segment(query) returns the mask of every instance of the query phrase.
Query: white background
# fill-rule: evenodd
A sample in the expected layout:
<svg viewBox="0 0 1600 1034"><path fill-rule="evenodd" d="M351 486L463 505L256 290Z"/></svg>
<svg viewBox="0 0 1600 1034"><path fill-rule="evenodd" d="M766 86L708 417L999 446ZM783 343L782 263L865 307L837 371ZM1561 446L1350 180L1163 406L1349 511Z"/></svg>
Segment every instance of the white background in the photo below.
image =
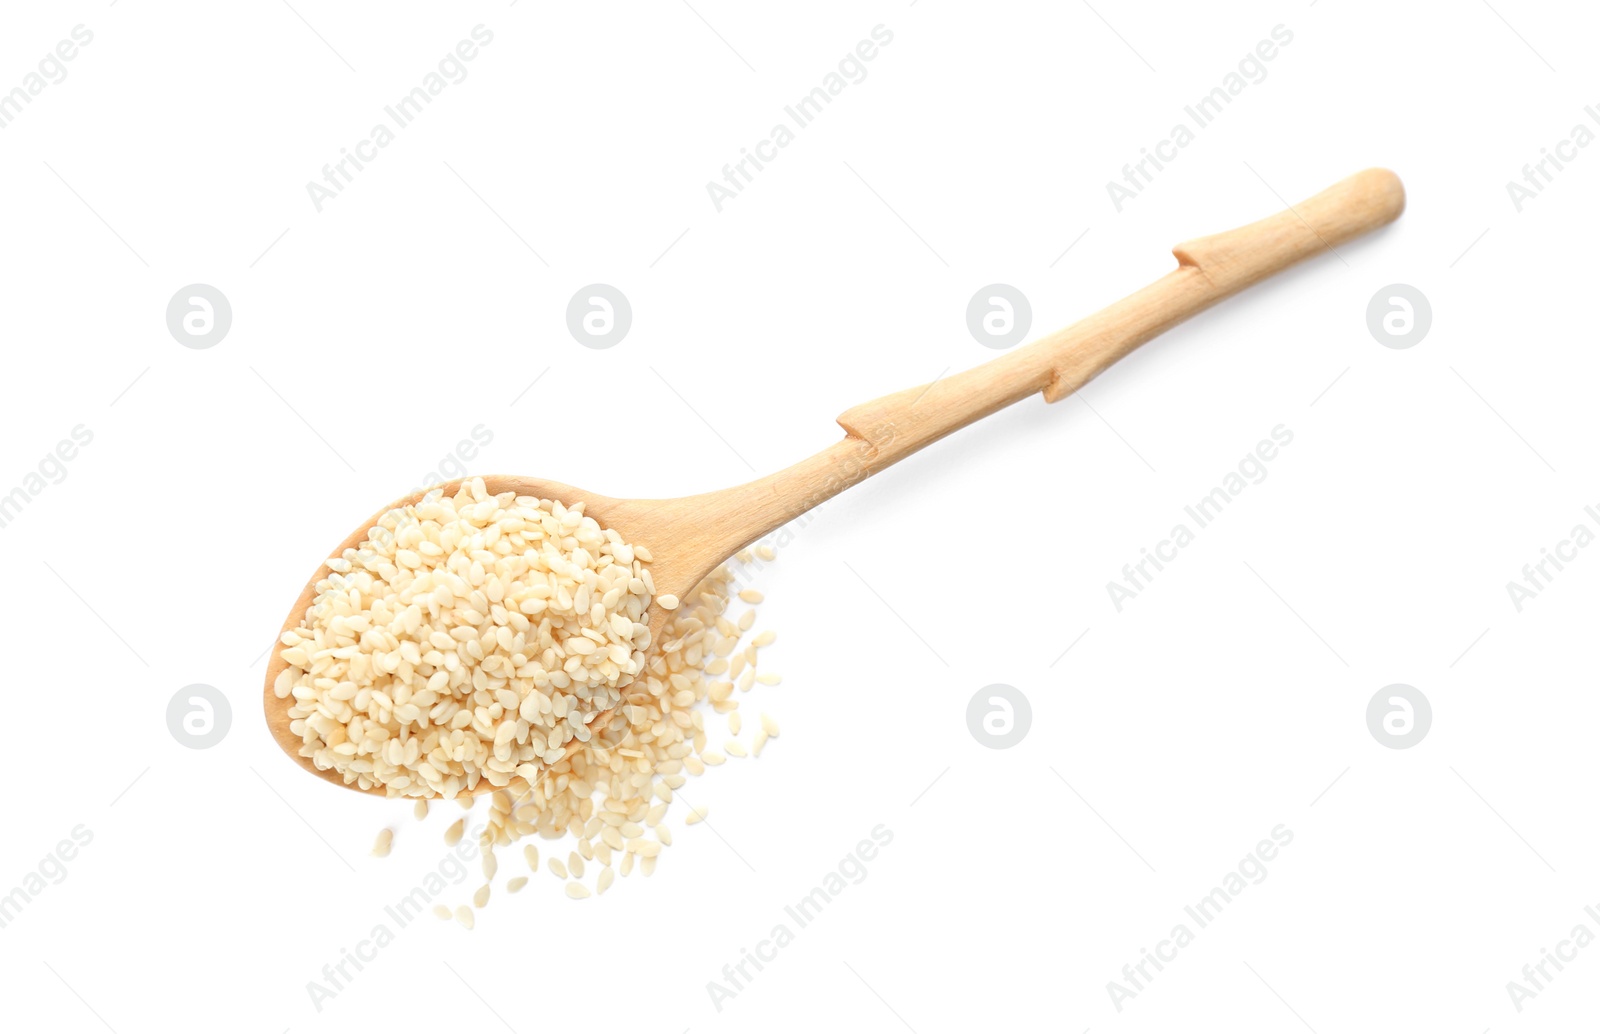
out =
<svg viewBox="0 0 1600 1034"><path fill-rule="evenodd" d="M0 1002L21 1027L119 1031L422 1029L895 1030L1572 1031L1600 1005L1600 947L1589 947L1518 1013L1505 986L1599 905L1592 549L1518 613L1505 587L1596 505L1592 247L1600 157L1589 147L1519 214L1505 186L1589 116L1594 13L1554 2L1070 3L542 4L129 3L11 5L0 30L0 88L10 89L80 23L95 39L0 135L6 362L0 492L11 491L79 423L95 440L1 533L8 735L0 892L19 884L80 823L94 839L0 934ZM966 301L985 283L1012 283L1031 299L1036 334L1068 323L1162 275L1176 242L1262 217L1370 164L1400 172L1410 203L1397 225L1276 279L1169 333L1060 405L1032 399L922 453L826 506L761 577L783 682L751 702L785 725L768 751L689 784L716 828L682 831L656 875L571 903L548 876L491 903L472 933L425 916L318 1012L305 989L443 857L442 825L310 779L281 755L258 717L264 651L309 571L359 519L420 481L478 424L494 434L474 471L537 474L618 495L663 496L728 486L827 446L848 406L995 357L967 332ZM1200 538L1119 614L1105 588L1279 423L1295 440ZM880 822L895 836L871 867L719 1014L705 989ZM453 84L320 214L304 188L481 23L495 36ZM867 71L719 214L705 189L880 23L895 34ZM1294 842L1120 1013L1106 987L1280 823ZM1119 215L1105 189L1281 23L1293 43ZM180 347L164 325L167 300L190 283L215 284L234 307L230 334L209 351ZM563 317L574 291L600 281L627 293L635 324L612 350L580 348ZM1365 326L1368 299L1390 283L1414 284L1432 302L1432 331L1408 351L1381 347ZM224 743L194 752L168 734L166 702L191 682L218 686L234 706ZM967 732L968 699L997 681L1028 695L1034 724L1019 747L987 750ZM1423 743L1395 751L1367 731L1368 699L1396 681L1421 689L1435 714ZM392 858L366 855L383 824L400 823Z"/></svg>

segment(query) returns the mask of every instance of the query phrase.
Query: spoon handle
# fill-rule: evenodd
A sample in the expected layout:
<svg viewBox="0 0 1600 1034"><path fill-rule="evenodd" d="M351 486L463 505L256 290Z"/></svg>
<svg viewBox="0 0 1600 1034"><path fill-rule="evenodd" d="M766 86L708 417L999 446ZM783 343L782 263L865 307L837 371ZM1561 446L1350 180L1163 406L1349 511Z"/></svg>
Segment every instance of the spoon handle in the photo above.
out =
<svg viewBox="0 0 1600 1034"><path fill-rule="evenodd" d="M1186 242L1173 249L1180 266L1148 286L1073 325L973 369L856 406L837 419L848 435L843 441L783 471L702 499L723 525L710 552L726 556L876 472L964 426L1041 391L1048 403L1065 398L1139 345L1235 293L1316 254L1325 252L1394 220L1404 208L1405 195L1397 175L1385 169L1368 169L1341 181L1299 205L1240 228Z"/></svg>
<svg viewBox="0 0 1600 1034"><path fill-rule="evenodd" d="M1243 289L1320 252L1332 252L1343 243L1393 221L1404 207L1404 191L1398 178L1386 169L1370 169L1349 177L1299 205L1243 227L1186 242L1173 249L1180 266L1149 286L1066 328L986 364L923 387L906 390L850 409L838 421L851 433L891 424L896 429L891 462L981 417L1040 391L1049 403L1065 398L1139 345Z"/></svg>

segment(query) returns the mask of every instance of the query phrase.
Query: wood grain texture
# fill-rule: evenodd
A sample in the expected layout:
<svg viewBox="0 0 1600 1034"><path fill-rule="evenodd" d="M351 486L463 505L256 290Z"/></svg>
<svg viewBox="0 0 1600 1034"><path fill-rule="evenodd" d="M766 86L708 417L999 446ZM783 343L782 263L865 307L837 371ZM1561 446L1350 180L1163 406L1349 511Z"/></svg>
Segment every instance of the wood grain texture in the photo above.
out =
<svg viewBox="0 0 1600 1034"><path fill-rule="evenodd" d="M1350 177L1301 204L1244 227L1186 242L1173 249L1180 266L1154 283L1071 326L971 370L853 407L837 419L847 436L834 445L779 472L726 490L666 500L615 499L554 482L515 476L485 476L489 493L509 491L585 506L585 512L629 542L647 547L654 558L650 568L658 593L686 596L706 575L739 550L851 486L966 425L1039 392L1051 403L1066 397L1135 348L1173 326L1265 278L1395 220L1405 207L1400 179L1385 169L1371 169ZM268 726L280 746L303 768L338 785L345 785L338 773L318 770L299 753L300 741L289 729L287 702L276 698L272 686L285 665L274 649L263 697ZM360 544L385 512L418 501L420 492L384 507L327 555L333 557ZM285 621L284 630L297 627L315 595L315 583L329 573L325 563L319 566ZM653 606L648 614L652 636L658 638L669 612ZM442 487L452 494L461 482L453 480ZM480 782L479 793L493 789Z"/></svg>

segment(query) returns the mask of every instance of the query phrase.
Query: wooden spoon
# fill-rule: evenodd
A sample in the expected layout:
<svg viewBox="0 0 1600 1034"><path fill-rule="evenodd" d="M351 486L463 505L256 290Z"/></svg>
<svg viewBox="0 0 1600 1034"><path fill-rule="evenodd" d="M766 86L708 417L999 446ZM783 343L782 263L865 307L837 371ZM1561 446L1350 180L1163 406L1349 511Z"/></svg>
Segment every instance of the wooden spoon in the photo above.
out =
<svg viewBox="0 0 1600 1034"><path fill-rule="evenodd" d="M1038 392L1050 403L1066 397L1142 343L1233 294L1295 264L1393 221L1404 208L1404 189L1389 170L1369 169L1346 179L1299 205L1238 229L1190 241L1173 249L1180 266L1154 283L1067 328L968 371L857 406L837 418L847 435L842 441L778 473L726 490L666 500L615 499L550 481L512 476L485 476L486 490L585 504L587 515L654 555L649 567L657 592L684 598L702 579L733 554L847 488L962 427ZM319 770L299 752L303 742L289 730L288 700L278 700L272 687L286 664L274 649L266 676L264 700L267 723L280 746L306 770L344 787L338 772ZM385 512L419 501L418 492L390 504L352 532L328 555L336 557L360 544ZM315 597L315 584L330 573L325 562L317 568L285 622L284 630L296 628ZM657 640L670 613L657 606L648 611L652 639ZM483 779L474 792L489 793L493 788ZM441 486L453 495L459 480Z"/></svg>

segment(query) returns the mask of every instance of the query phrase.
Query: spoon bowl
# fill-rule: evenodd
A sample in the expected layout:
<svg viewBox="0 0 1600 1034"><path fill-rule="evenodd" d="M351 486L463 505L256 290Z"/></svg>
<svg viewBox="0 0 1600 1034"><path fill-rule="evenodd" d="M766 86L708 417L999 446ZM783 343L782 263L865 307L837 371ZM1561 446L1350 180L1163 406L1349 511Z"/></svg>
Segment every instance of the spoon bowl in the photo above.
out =
<svg viewBox="0 0 1600 1034"><path fill-rule="evenodd" d="M738 546L706 565L704 558L708 553L669 546L680 541L681 510L677 505L691 500L648 501L614 499L557 482L521 476L487 475L481 478L490 496L508 492L542 499L557 500L567 506L583 505L584 513L634 546L643 546L657 558L649 567L658 595L671 593L681 599ZM280 747L306 770L337 785L362 790L333 769L321 769L300 752L304 741L291 730L290 698L279 699L273 689L280 674L289 666L276 639L266 674L264 703L267 725ZM360 546L388 513L420 502L427 492L442 488L446 496L454 496L466 479L457 479L403 497L382 508L328 553L332 559ZM298 628L316 597L318 583L333 573L325 559L312 575L286 619L279 634ZM672 612L652 605L645 616L652 643L657 642ZM470 794L488 793L497 789L482 779ZM386 796L382 787L373 787L362 792ZM656 553L656 542L666 548Z"/></svg>

